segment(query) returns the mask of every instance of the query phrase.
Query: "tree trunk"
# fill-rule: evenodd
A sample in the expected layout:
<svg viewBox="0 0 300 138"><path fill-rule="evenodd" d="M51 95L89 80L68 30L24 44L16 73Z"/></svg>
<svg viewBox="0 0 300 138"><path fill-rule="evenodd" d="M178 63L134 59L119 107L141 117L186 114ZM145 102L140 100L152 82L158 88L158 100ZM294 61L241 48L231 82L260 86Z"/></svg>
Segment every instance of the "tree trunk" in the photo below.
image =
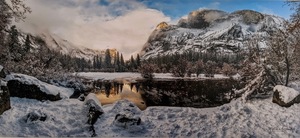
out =
<svg viewBox="0 0 300 138"><path fill-rule="evenodd" d="M287 71L286 78L285 86L288 86L290 73L290 65L289 60L287 56L285 56L286 67Z"/></svg>

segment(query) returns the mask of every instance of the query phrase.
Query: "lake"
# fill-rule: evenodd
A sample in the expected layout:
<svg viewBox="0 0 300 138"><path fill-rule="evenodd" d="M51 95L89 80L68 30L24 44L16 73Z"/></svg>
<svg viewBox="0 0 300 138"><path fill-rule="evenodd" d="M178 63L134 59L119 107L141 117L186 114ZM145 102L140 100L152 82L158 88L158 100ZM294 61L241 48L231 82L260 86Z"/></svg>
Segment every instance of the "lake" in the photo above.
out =
<svg viewBox="0 0 300 138"><path fill-rule="evenodd" d="M121 99L127 99L131 101L136 104L139 108L143 110L150 106L168 106L187 107L191 107L202 108L219 106L226 103L230 102L235 96L232 89L237 89L241 88L241 87L237 80L227 78L218 79L212 78L210 79L155 79L151 81L147 80L140 79L131 81L119 79L117 80L109 80L104 81L100 80L94 82L95 92L97 96L100 100L103 105L113 103Z"/></svg>

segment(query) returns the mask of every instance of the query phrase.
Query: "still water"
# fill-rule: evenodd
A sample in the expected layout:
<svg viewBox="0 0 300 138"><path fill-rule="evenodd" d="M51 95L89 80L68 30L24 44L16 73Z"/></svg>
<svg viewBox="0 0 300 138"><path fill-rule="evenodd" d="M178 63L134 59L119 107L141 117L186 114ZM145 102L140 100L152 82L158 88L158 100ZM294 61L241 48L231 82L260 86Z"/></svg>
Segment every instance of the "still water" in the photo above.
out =
<svg viewBox="0 0 300 138"><path fill-rule="evenodd" d="M208 79L194 80L172 79L166 79L162 80L153 80L151 81L139 80L131 82L124 80L102 81L98 81L94 82L95 92L97 96L100 100L103 105L107 104L111 104L121 99L128 99L134 103L142 110L146 109L148 105L149 106L166 106L189 107L194 107L199 108L212 107L219 106L228 102L235 97L233 93L232 89L237 89L241 87L237 80L229 79Z"/></svg>

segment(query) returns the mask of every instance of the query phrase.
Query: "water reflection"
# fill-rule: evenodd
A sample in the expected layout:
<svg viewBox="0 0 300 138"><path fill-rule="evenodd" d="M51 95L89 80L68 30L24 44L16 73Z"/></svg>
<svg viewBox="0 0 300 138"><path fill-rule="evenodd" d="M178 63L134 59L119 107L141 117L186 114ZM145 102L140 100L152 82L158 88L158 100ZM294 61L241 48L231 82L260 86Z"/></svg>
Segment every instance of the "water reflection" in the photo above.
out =
<svg viewBox="0 0 300 138"><path fill-rule="evenodd" d="M103 105L107 104L111 104L121 99L127 99L134 103L142 110L146 109L146 105L141 95L142 94L138 92L138 88L133 83L115 82L106 81L102 82L97 81L99 82L95 83L96 92L95 92L97 96Z"/></svg>
<svg viewBox="0 0 300 138"><path fill-rule="evenodd" d="M129 82L124 80L106 81L96 81L94 84L95 92L103 105L113 103L121 99L127 99L131 101L136 104L139 108L143 110L148 106L169 106L192 107L198 107L198 108L218 106L231 101L234 97L232 89L236 88L237 89L241 88L240 84L236 80L230 79L215 79L193 80L177 80L172 79L170 80L151 80L153 81L138 80L134 82Z"/></svg>

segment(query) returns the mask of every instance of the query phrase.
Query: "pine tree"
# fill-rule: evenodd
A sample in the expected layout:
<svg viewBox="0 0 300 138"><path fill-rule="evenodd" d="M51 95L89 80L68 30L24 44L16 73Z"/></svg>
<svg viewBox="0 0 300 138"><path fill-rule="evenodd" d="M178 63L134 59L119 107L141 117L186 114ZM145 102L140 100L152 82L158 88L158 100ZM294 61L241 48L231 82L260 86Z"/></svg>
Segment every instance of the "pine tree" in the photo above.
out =
<svg viewBox="0 0 300 138"><path fill-rule="evenodd" d="M109 49L107 49L105 53L105 64L106 68L110 68L111 66L111 57Z"/></svg>
<svg viewBox="0 0 300 138"><path fill-rule="evenodd" d="M28 34L27 34L24 46L24 50L26 53L30 51L30 49L31 45L30 47L31 43L30 38Z"/></svg>
<svg viewBox="0 0 300 138"><path fill-rule="evenodd" d="M93 65L94 71L97 67L97 56L94 56L93 59Z"/></svg>
<svg viewBox="0 0 300 138"><path fill-rule="evenodd" d="M121 72L125 71L125 64L122 52L121 54L120 61L120 71L123 71Z"/></svg>
<svg viewBox="0 0 300 138"><path fill-rule="evenodd" d="M132 55L131 54L130 64L130 68L131 70L135 69L135 61Z"/></svg>
<svg viewBox="0 0 300 138"><path fill-rule="evenodd" d="M139 53L138 55L137 53L136 62L137 67L139 67L141 65L141 61Z"/></svg>
<svg viewBox="0 0 300 138"><path fill-rule="evenodd" d="M17 30L15 25L14 25L10 28L9 35L9 43L8 43L10 54L11 52L11 58L15 61L19 61L21 60L21 56L20 51L23 51L21 50L20 49L20 43L18 38L19 34Z"/></svg>

